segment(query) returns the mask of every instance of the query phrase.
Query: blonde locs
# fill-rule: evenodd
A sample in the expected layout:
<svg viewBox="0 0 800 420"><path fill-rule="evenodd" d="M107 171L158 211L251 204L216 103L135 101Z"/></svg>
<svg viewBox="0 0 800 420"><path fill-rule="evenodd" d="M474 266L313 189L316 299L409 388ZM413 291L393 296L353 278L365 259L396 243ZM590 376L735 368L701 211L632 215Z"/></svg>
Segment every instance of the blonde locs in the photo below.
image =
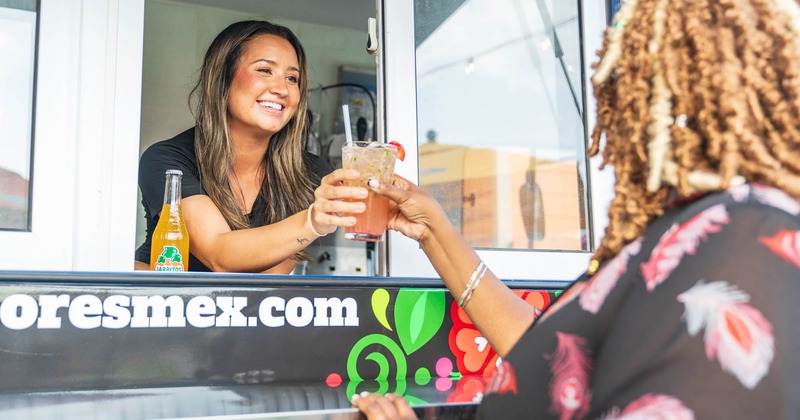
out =
<svg viewBox="0 0 800 420"><path fill-rule="evenodd" d="M622 247L639 237L652 219L659 216L672 199L698 192L719 190L744 182L758 182L778 188L800 199L800 29L796 18L800 16L800 8L796 2L787 0L630 0L624 3L613 26L607 29L593 80L597 109L597 124L593 131L590 156L602 152L603 165L613 165L616 178L615 195L609 208L609 223L591 267L618 254Z"/></svg>
<svg viewBox="0 0 800 420"><path fill-rule="evenodd" d="M288 28L260 20L234 22L218 34L209 47L205 55L198 80L189 97L195 117L195 149L202 185L208 195L219 209L231 229L236 230L251 227L246 216L242 214L230 185L230 181L235 156L227 119L227 110L231 84L241 55L252 39L260 35L275 35L288 41L295 51L300 69L299 85L300 99L295 113L285 127L271 137L264 159L264 178L260 193L265 199L264 225L274 223L307 208L313 200L310 169L304 153L307 128L307 106L308 70L307 57L300 41ZM309 260L305 253L301 252L294 255L293 260Z"/></svg>

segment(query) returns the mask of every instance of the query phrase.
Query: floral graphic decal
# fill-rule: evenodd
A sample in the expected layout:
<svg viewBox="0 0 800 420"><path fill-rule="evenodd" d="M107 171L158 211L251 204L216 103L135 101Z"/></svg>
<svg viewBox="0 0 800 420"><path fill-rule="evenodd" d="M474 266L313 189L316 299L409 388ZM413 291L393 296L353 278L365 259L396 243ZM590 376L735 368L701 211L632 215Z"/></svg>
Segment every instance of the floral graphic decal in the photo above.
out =
<svg viewBox="0 0 800 420"><path fill-rule="evenodd" d="M708 208L680 226L675 224L662 236L653 250L649 260L641 264L641 269L648 291L652 291L668 277L677 266L685 254L694 255L701 240L708 239L708 234L717 232L721 230L721 225L729 223L730 219L723 203Z"/></svg>
<svg viewBox="0 0 800 420"><path fill-rule="evenodd" d="M459 372L463 375L481 375L485 378L489 378L499 362L499 356L492 348L486 339L476 328L463 309L458 306L456 301L451 304L451 317L454 324L449 335L449 346L455 356ZM514 290L514 293L538 311L543 311L550 303L550 296L547 292Z"/></svg>
<svg viewBox="0 0 800 420"><path fill-rule="evenodd" d="M695 419L693 411L689 409L679 400L671 396L658 394L647 394L632 402L621 412L617 409L612 410L610 414L604 417L603 420L631 420L648 419L657 420L661 419L666 420L691 420Z"/></svg>
<svg viewBox="0 0 800 420"><path fill-rule="evenodd" d="M443 355L428 365L414 367L409 365L409 360L419 360L420 355L408 358L432 341L437 335L441 336L446 314L446 291L439 289L431 290L412 288L399 290L394 296L385 289L374 289L370 300L372 312L377 322L385 329L383 333L370 333L358 340L348 352L346 374L334 372L328 374L324 382L333 389L344 385L348 396L364 391L380 393L392 392L402 395L413 405L428 404L423 400L407 391L410 380L419 385L427 385L432 382L438 392L448 393L447 402L479 402L483 397L487 379L496 369L501 360L456 302L452 302L450 313L454 326L449 330L448 345L453 354ZM552 293L544 291L514 290L515 294L532 306L538 314L550 304ZM516 392L516 384L512 368L508 365L497 379L498 392ZM421 351L422 360L428 357Z"/></svg>
<svg viewBox="0 0 800 420"><path fill-rule="evenodd" d="M449 403L461 403L480 402L483 397L483 393L485 386L485 378L474 376L465 376L460 378L456 384L456 389L448 395L446 401Z"/></svg>
<svg viewBox="0 0 800 420"><path fill-rule="evenodd" d="M443 291L421 291L409 289L401 289L397 296L394 315L397 332L400 342L406 354L410 355L419 349L433 337L442 325L445 313L445 296Z"/></svg>
<svg viewBox="0 0 800 420"><path fill-rule="evenodd" d="M772 237L759 237L759 241L766 246L773 252L781 257L788 262L800 268L800 231L782 230Z"/></svg>
<svg viewBox="0 0 800 420"><path fill-rule="evenodd" d="M396 384L395 393L404 394L409 371L407 357L417 351L433 338L442 326L445 314L445 292L441 290L409 289L399 289L394 304L394 324L387 317L392 298L386 289L376 289L371 296L372 311L377 321L388 330L396 333L396 338L380 333L370 334L360 339L351 349L347 359L348 395L354 395L358 387L366 378L377 381L378 390L370 389L374 392L384 393L388 391L389 380ZM435 370L438 376L447 378L447 390L452 384L452 362L446 358L441 358L436 364ZM413 372L414 381L423 384L430 382L431 374L429 369L422 367ZM325 379L329 386L336 387L343 382L340 374L332 373ZM412 396L406 395L410 402L420 404L426 402ZM377 371L362 372L364 366L372 365Z"/></svg>
<svg viewBox="0 0 800 420"><path fill-rule="evenodd" d="M695 336L701 329L705 329L704 339L706 356L711 360L718 359L723 371L731 373L747 388L752 390L767 373L774 356L774 342L771 323L756 309L747 303L750 299L749 295L725 281L718 281L707 283L700 281L690 289L678 296L678 301L683 303L685 307L684 315L689 334Z"/></svg>

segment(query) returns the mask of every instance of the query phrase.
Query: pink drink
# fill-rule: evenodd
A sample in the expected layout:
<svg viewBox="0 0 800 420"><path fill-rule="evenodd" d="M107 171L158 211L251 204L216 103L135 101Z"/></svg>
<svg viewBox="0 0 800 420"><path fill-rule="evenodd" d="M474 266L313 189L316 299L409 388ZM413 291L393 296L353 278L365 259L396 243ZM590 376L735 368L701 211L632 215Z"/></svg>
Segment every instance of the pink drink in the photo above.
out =
<svg viewBox="0 0 800 420"><path fill-rule="evenodd" d="M356 181L350 181L345 184L351 186L359 186L369 189L368 198L361 200L352 200L366 203L366 209L363 213L351 215L357 218L357 223L353 226L345 228L345 238L360 241L380 242L386 228L388 215L388 199L382 196L377 195L368 188L367 183L369 179L377 179L381 182L390 182L393 174L395 161L397 156L397 149L395 145L372 142L354 142L350 144L345 144L342 149L342 157L343 167L347 169L357 169L360 173L360 179Z"/></svg>

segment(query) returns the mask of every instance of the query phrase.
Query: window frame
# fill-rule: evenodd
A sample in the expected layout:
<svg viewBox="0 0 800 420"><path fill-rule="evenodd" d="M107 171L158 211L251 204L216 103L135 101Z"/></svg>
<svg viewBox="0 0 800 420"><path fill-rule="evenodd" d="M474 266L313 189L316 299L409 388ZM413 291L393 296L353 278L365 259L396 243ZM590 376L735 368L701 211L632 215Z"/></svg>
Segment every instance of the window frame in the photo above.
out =
<svg viewBox="0 0 800 420"><path fill-rule="evenodd" d="M0 231L0 268L5 270L112 271L128 271L133 269L140 101L142 32L144 24L144 0L41 0L38 9L34 119L30 211L30 231Z"/></svg>
<svg viewBox="0 0 800 420"><path fill-rule="evenodd" d="M385 115L381 132L385 139L402 141L407 151L405 161L396 165L396 173L418 184L418 144L411 140L417 138L417 112L414 33L414 9L413 0L377 0L381 24L380 56L378 72L382 76L379 102L383 104ZM585 270L591 257L591 252L478 249L477 252L498 277L509 280L573 280ZM588 65L594 60L596 50L600 47L602 40L600 36L605 27L606 13L605 0L588 0L579 2L580 25L582 38L581 48L584 80L585 127L594 127L595 102L590 90ZM393 277L437 277L436 272L416 242L396 232L388 232L387 237L387 273ZM595 247L607 223L605 211L611 196L609 187L613 181L613 174L608 170L598 172L599 160L594 158L588 164L588 205ZM589 131L585 128L584 132L587 139Z"/></svg>

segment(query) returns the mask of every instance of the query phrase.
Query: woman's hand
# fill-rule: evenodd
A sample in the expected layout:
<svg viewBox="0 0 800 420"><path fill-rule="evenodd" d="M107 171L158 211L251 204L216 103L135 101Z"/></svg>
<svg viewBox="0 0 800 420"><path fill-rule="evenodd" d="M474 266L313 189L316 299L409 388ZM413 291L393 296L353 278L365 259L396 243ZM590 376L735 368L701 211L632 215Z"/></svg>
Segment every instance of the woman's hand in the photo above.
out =
<svg viewBox="0 0 800 420"><path fill-rule="evenodd" d="M334 232L338 226L354 226L357 220L352 216L343 216L347 213L363 213L366 205L362 202L349 202L344 199L365 199L368 194L367 188L357 187L350 187L342 185L344 181L358 180L360 175L358 171L350 169L338 169L322 178L320 185L314 192L315 198L310 219L314 229L319 232L325 234Z"/></svg>
<svg viewBox="0 0 800 420"><path fill-rule="evenodd" d="M368 420L399 419L417 419L416 415L404 398L399 395L393 393L389 393L384 396L377 394L364 392L359 395L353 395L352 400L353 406L361 411L365 415Z"/></svg>
<svg viewBox="0 0 800 420"><path fill-rule="evenodd" d="M408 180L398 175L394 175L391 185L383 184L374 179L370 181L369 185L376 193L388 197L390 201L388 228L398 231L408 237L421 242L429 234L431 226L437 226L433 223L449 223L446 214L438 202L429 194Z"/></svg>

